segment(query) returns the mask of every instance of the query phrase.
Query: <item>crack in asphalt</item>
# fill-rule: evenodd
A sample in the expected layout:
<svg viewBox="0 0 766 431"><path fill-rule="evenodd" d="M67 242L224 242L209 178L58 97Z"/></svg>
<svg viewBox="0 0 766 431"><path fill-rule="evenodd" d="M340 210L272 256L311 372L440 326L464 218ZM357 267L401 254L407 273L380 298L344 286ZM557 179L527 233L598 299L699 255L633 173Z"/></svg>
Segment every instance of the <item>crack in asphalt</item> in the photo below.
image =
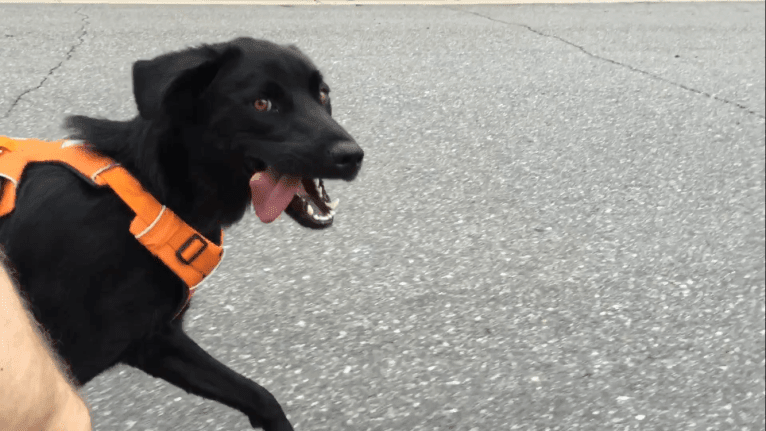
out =
<svg viewBox="0 0 766 431"><path fill-rule="evenodd" d="M88 24L88 16L80 12L81 8L77 9L75 13L83 17L82 20L83 24L80 30L80 33L78 37L78 42L71 46L64 59L55 66L49 70L37 86L28 89L19 94L3 116L3 119L7 119L11 114L13 110L24 96L40 89L52 74L63 65L66 61L70 60L75 49L84 43L84 38L87 33L86 28Z"/></svg>
<svg viewBox="0 0 766 431"><path fill-rule="evenodd" d="M471 11L461 9L447 8L454 10L472 14L492 21L524 28L540 36L556 39L581 51L585 54L593 58L613 64L650 77L677 87L709 98L741 109L750 114L762 119L766 119L765 115L755 111L748 107L740 103L726 99L704 91L696 89L680 83L672 81L656 74L636 68L636 67L589 52L583 47L556 35L547 34L533 28L525 24L514 23L500 20Z"/></svg>

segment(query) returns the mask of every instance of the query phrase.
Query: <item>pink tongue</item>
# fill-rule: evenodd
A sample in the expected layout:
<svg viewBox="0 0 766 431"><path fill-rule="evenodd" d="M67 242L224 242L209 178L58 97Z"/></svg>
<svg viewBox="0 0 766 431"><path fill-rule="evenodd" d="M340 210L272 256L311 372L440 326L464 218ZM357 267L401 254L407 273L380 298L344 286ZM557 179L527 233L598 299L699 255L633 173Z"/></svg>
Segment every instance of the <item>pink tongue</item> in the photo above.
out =
<svg viewBox="0 0 766 431"><path fill-rule="evenodd" d="M301 187L300 177L296 177L288 175L282 175L270 168L266 171L257 173L250 181L252 201L256 214L263 223L269 223L274 221L285 210Z"/></svg>

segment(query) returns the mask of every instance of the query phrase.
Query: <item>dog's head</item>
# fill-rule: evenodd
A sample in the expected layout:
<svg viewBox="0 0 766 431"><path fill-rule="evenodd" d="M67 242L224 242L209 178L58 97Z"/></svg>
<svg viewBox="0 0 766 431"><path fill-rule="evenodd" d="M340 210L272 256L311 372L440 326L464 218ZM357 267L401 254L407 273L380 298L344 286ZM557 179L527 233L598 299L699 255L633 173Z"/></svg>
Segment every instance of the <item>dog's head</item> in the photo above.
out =
<svg viewBox="0 0 766 431"><path fill-rule="evenodd" d="M183 141L198 144L184 150L194 163L221 164L239 183L236 187L248 187L257 215L265 222L271 222L283 211L305 227L322 228L331 226L337 201L331 202L324 188L323 179L354 180L361 168L364 153L357 143L332 117L330 90L316 66L297 48L249 38L239 38L229 42L198 47L163 55L151 60L135 62L133 69L134 92L140 116L149 121L165 124Z"/></svg>

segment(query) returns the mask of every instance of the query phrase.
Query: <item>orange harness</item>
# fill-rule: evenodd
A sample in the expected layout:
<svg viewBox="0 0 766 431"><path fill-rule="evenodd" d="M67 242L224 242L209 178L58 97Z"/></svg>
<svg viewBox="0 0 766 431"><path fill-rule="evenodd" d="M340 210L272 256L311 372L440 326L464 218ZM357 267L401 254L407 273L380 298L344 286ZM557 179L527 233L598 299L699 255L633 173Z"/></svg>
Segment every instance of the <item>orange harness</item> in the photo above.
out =
<svg viewBox="0 0 766 431"><path fill-rule="evenodd" d="M223 257L223 248L208 240L158 201L142 187L135 177L113 160L97 153L82 141L66 140L51 142L32 139L22 139L0 136L0 218L8 214L15 208L16 191L25 168L31 163L58 162L70 168L93 185L97 187L109 186L136 214L130 226L130 232L154 255L163 261L188 287L186 297L176 316L187 307L199 283L216 269ZM224 239L221 231L221 244Z"/></svg>

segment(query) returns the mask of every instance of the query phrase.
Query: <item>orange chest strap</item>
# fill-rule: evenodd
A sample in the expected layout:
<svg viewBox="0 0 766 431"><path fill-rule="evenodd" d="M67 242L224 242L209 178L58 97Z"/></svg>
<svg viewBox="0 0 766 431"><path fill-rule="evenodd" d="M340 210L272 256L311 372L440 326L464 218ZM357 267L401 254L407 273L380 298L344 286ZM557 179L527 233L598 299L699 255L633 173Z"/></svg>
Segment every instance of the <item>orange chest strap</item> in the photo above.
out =
<svg viewBox="0 0 766 431"><path fill-rule="evenodd" d="M178 313L187 307L200 282L215 270L223 258L223 248L207 239L159 202L143 188L135 177L113 160L95 152L81 141L60 141L52 142L30 139L19 139L0 136L0 180L5 180L0 191L0 218L12 212L15 206L16 190L24 170L29 163L52 162L61 163L76 171L89 182L98 187L108 186L136 213L130 227L131 234L153 254L164 262L188 286L186 298ZM223 244L223 230L220 239Z"/></svg>

